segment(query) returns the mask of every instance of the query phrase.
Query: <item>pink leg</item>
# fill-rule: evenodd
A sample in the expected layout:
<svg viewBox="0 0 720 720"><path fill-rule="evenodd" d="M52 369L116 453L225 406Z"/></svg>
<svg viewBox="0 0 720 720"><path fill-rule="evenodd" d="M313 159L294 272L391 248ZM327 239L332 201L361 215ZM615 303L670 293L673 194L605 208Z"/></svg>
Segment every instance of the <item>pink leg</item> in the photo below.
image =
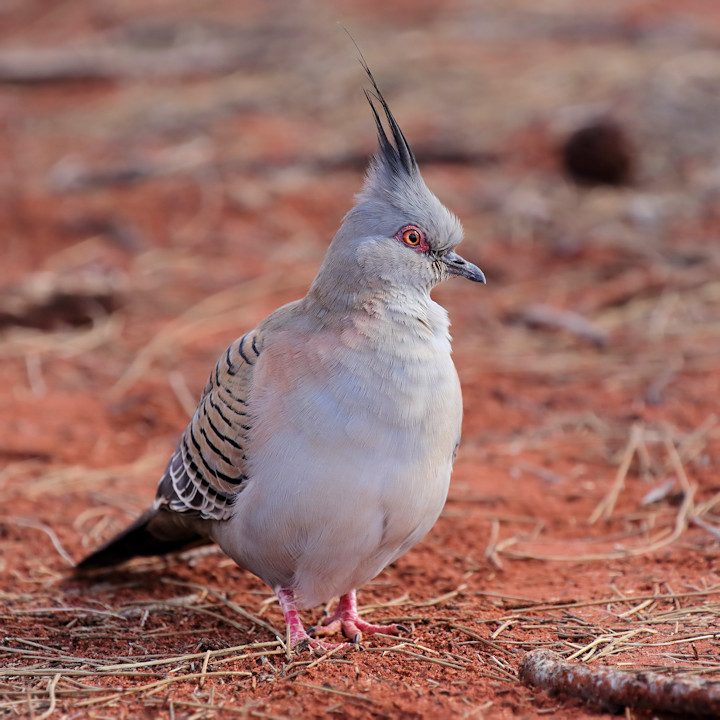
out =
<svg viewBox="0 0 720 720"><path fill-rule="evenodd" d="M381 625L368 623L359 617L357 607L356 590L351 591L340 597L337 608L333 614L323 620L321 625L316 627L314 631L315 635L324 635L334 633L341 630L345 636L358 644L363 634L374 634L381 633L395 635L405 632L409 632L408 628L398 624Z"/></svg>
<svg viewBox="0 0 720 720"><path fill-rule="evenodd" d="M352 645L347 643L336 644L326 642L309 637L304 628L295 604L293 589L282 588L276 593L289 631L289 638L290 646L294 648L304 642L307 642L310 648L329 650L344 647L352 647Z"/></svg>

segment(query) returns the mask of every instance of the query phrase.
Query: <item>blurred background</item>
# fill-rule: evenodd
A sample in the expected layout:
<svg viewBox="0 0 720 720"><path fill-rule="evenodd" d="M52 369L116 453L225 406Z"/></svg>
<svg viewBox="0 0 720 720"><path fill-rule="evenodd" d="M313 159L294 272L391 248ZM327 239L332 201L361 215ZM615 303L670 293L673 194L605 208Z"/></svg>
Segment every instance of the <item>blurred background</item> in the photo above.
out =
<svg viewBox="0 0 720 720"><path fill-rule="evenodd" d="M442 287L437 298L451 307L460 345L474 362L514 370L561 365L568 347L595 352L582 360L606 375L616 362L671 338L662 354L631 370L649 387L716 352L717 297L718 143L720 15L709 2L608 2L596 9L579 2L395 2L390 4L337 2L57 2L6 0L0 6L0 338L0 358L21 371L5 387L10 405L60 391L74 395L113 387L121 399L138 383L172 376L194 396L205 381L179 350L194 343L204 369L235 330L250 326L278 304L303 294L360 182L367 157L375 146L374 130L362 93L365 81L346 27L359 43L413 146L430 187L460 216L466 227L465 253L489 274L489 289ZM202 301L191 326L156 337L158 330ZM690 357L680 354L676 336L697 332ZM14 436L13 419L2 435L32 453L32 439Z"/></svg>
<svg viewBox="0 0 720 720"><path fill-rule="evenodd" d="M566 0L334 1L0 0L0 459L0 487L6 548L0 567L37 591L63 561L31 523L45 523L75 560L144 507L220 351L277 306L304 295L361 180L376 140L371 114L361 90L368 85L346 28L359 45L419 160L427 184L461 219L467 232L461 253L486 271L488 285L447 283L434 292L453 320L455 356L465 395L465 435L446 512L420 552L404 562L403 587L440 592L480 567L479 593L491 572L508 592L528 582L533 565L515 577L507 559L544 561L569 553L607 553L606 562L570 572L538 566L534 586L545 598L572 585L587 594L622 575L650 578L643 549L674 542L688 527L695 530L663 572L694 583L701 568L714 582L717 532L712 507L718 498L720 362L720 6L707 0ZM639 550L629 561L617 559L617 538Z"/></svg>
<svg viewBox="0 0 720 720"><path fill-rule="evenodd" d="M598 8L574 1L405 3L295 2L57 2L6 0L0 6L0 360L6 368L0 448L11 459L38 456L100 464L126 456L125 420L133 453L143 452L155 436L137 432L137 421L173 435L193 405L211 364L230 339L275 307L304 293L360 181L376 135L362 92L366 82L345 27L360 45L415 151L429 185L465 222L464 253L486 271L489 287L442 286L435 294L451 310L471 425L480 407L521 408L529 388L578 381L578 389L566 388L567 403L590 410L607 402L608 390L629 414L664 399L688 406L714 402L718 349L718 112L720 108L720 14L710 2L611 1ZM105 423L100 441L79 424L61 428L74 442L62 442L45 409L56 403L83 422Z"/></svg>

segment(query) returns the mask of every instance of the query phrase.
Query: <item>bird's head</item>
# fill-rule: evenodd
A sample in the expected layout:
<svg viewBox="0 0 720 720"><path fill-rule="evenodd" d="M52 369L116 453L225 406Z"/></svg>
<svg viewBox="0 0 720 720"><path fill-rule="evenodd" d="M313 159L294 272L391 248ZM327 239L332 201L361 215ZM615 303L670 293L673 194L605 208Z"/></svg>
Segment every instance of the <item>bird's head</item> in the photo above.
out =
<svg viewBox="0 0 720 720"><path fill-rule="evenodd" d="M463 238L463 229L457 217L445 207L426 186L413 153L366 63L361 61L374 90L365 93L373 114L378 134L379 148L371 159L362 190L356 197L355 205L347 214L331 245L315 284L315 288L334 295L328 284L335 283L339 293L341 287L362 294L363 289L372 292L428 292L441 281L454 277L463 277L476 282L486 282L482 271L454 251ZM382 112L389 130L389 136L381 119Z"/></svg>

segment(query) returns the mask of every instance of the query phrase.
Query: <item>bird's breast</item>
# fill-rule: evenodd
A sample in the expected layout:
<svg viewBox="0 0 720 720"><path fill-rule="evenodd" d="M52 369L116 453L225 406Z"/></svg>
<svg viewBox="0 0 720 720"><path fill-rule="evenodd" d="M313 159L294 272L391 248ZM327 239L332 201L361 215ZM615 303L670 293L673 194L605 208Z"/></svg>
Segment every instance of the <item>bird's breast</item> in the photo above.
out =
<svg viewBox="0 0 720 720"><path fill-rule="evenodd" d="M266 348L256 369L254 388L250 404L254 416L250 438L249 466L251 482L277 488L279 493L297 503L315 503L317 495L333 509L357 493L366 505L399 513L398 506L407 507L410 514L439 513L446 495L454 450L460 434L462 403L458 378L449 351L449 342L432 339L419 340L397 339L384 345L368 341L355 345L356 337L340 338L321 334L305 340L287 335L273 348Z"/></svg>
<svg viewBox="0 0 720 720"><path fill-rule="evenodd" d="M238 500L236 523L248 555L238 559L270 583L302 578L306 586L296 588L309 604L365 583L427 533L443 507L449 483L454 448L459 437L462 411L460 389L447 340L392 338L384 344L350 334L340 337L322 333L307 337L291 333L279 334L265 346L256 366L249 404L253 418L248 443L249 485Z"/></svg>
<svg viewBox="0 0 720 720"><path fill-rule="evenodd" d="M406 449L423 454L423 448L430 450L437 444L448 444L451 452L457 439L462 408L459 383L451 357L449 340L445 334L419 336L415 334L389 331L382 337L372 336L361 326L350 325L339 333L320 333L310 338L287 335L266 349L256 371L252 403L257 419L253 435L254 453L268 441L278 426L291 427L311 442L326 446L330 443L342 443L347 453L352 446L362 449L375 448L378 453L383 448L396 455Z"/></svg>

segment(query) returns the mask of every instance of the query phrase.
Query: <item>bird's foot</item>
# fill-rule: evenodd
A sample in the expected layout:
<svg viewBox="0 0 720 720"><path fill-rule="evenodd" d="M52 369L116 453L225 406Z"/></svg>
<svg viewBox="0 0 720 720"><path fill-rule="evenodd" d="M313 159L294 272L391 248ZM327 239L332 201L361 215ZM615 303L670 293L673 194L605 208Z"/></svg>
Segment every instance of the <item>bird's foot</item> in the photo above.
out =
<svg viewBox="0 0 720 720"><path fill-rule="evenodd" d="M325 652L356 647L351 643L332 643L310 636L305 630L296 608L293 591L289 589L281 589L277 593L289 633L289 645L294 651L298 652L308 647L312 650Z"/></svg>
<svg viewBox="0 0 720 720"><path fill-rule="evenodd" d="M394 635L399 635L408 632L408 628L399 624L389 624L385 625L368 623L359 618L351 618L347 617L337 618L333 619L329 617L324 619L320 624L312 629L313 636L324 636L334 634L341 631L345 637L351 640L353 644L359 644L363 635L381 634Z"/></svg>
<svg viewBox="0 0 720 720"><path fill-rule="evenodd" d="M312 635L317 636L324 636L336 633L340 631L355 644L359 644L363 634L369 635L378 634L398 635L409 632L409 629L402 625L394 623L385 625L369 623L360 618L358 612L355 590L341 597L334 613L324 618L320 624L312 629Z"/></svg>

